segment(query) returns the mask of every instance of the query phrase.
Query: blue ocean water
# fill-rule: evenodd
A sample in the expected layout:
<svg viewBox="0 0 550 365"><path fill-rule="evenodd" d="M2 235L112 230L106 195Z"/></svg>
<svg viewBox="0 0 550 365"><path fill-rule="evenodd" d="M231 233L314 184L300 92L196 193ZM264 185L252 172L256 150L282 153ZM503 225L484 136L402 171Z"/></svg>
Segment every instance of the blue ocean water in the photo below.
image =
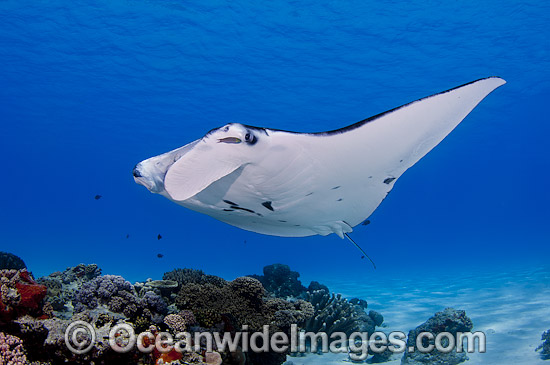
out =
<svg viewBox="0 0 550 365"><path fill-rule="evenodd" d="M549 207L550 159L548 152L550 83L550 4L538 1L500 1L420 2L364 1L294 2L126 0L62 2L5 1L0 2L0 140L1 172L0 249L18 254L37 277L81 263L97 263L105 273L120 274L132 281L158 277L175 267L193 267L228 279L262 271L263 266L281 261L300 273L304 283L325 280L341 291L347 280L384 283L387 278L428 277L436 280L442 276L484 269L488 272L508 272L546 266L550 257ZM371 217L371 225L357 227L352 236L378 264L374 271L350 243L334 236L300 238L271 237L243 231L176 205L134 183L131 172L136 162L178 147L203 136L209 130L229 122L304 132L313 132L336 129L416 99L493 74L504 78L508 83L487 97L443 142L400 178L391 194Z"/></svg>

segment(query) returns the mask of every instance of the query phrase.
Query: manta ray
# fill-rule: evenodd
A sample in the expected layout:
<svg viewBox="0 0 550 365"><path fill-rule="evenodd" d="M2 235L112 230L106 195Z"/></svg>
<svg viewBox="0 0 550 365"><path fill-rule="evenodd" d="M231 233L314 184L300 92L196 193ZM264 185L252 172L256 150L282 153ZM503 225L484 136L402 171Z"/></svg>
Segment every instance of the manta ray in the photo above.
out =
<svg viewBox="0 0 550 365"><path fill-rule="evenodd" d="M392 189L399 177L437 145L491 92L506 82L501 78L489 76L409 103L336 130L312 133L303 133L232 123L211 130L203 137L171 151L138 163L133 170L134 180L153 193L159 194L183 206L242 229L268 235L295 237L336 234L343 238L371 215Z"/></svg>

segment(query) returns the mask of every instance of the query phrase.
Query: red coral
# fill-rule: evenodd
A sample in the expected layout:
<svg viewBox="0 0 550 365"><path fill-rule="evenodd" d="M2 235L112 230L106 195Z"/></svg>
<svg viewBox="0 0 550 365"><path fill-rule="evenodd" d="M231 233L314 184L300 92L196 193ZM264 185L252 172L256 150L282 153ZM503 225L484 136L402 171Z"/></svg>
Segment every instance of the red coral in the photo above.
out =
<svg viewBox="0 0 550 365"><path fill-rule="evenodd" d="M43 314L41 308L41 303L47 292L47 287L39 284L34 281L29 273L25 269L18 271L1 270L2 276L10 278L17 281L14 283L4 283L2 286L2 293L8 292L15 289L20 297L15 301L3 303L0 296L0 322L8 322L25 314L36 315L34 316Z"/></svg>
<svg viewBox="0 0 550 365"><path fill-rule="evenodd" d="M157 352L157 356L159 355L161 356L157 357L154 355L152 356L157 359L156 360L155 364L166 364L171 362L174 361L182 359L183 357L182 353L179 352L174 349L173 348L170 352L164 353L161 354ZM157 351L155 348L154 352Z"/></svg>
<svg viewBox="0 0 550 365"><path fill-rule="evenodd" d="M19 304L20 307L34 310L38 309L41 301L46 295L47 291L47 287L42 285L36 284L32 284L16 283L16 288L21 296L21 300Z"/></svg>

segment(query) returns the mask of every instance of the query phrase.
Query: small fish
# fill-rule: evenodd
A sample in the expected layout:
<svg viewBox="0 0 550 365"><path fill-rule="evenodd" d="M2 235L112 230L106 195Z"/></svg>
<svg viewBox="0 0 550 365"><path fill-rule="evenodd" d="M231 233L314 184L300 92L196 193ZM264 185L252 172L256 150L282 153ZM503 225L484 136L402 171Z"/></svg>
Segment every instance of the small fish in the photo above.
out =
<svg viewBox="0 0 550 365"><path fill-rule="evenodd" d="M161 253L158 253L157 256L159 259L164 257L165 256Z"/></svg>
<svg viewBox="0 0 550 365"><path fill-rule="evenodd" d="M238 144L242 142L241 139L234 137L228 137L224 138L218 139L218 143L222 143Z"/></svg>
<svg viewBox="0 0 550 365"><path fill-rule="evenodd" d="M94 199L95 197L95 200L98 200L102 198L102 195L95 195Z"/></svg>
<svg viewBox="0 0 550 365"><path fill-rule="evenodd" d="M126 236L126 238L127 240L130 236L128 233Z"/></svg>
<svg viewBox="0 0 550 365"><path fill-rule="evenodd" d="M370 224L371 223L370 220L366 219L368 220L366 220L361 224L365 226Z"/></svg>
<svg viewBox="0 0 550 365"><path fill-rule="evenodd" d="M161 234L158 234L157 238L158 240L162 239L162 238Z"/></svg>

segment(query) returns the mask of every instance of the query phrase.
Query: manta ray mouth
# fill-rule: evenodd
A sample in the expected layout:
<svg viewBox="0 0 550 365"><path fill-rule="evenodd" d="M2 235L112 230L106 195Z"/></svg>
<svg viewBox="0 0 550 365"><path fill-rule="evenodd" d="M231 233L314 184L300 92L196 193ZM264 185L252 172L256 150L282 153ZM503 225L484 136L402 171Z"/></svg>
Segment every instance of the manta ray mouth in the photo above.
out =
<svg viewBox="0 0 550 365"><path fill-rule="evenodd" d="M160 193L164 190L164 186L163 182L164 178L164 174L159 174L158 172L150 171L144 163L148 161L147 160L137 164L133 169L132 173L134 177L134 181L139 184L147 188L150 192L155 193Z"/></svg>

